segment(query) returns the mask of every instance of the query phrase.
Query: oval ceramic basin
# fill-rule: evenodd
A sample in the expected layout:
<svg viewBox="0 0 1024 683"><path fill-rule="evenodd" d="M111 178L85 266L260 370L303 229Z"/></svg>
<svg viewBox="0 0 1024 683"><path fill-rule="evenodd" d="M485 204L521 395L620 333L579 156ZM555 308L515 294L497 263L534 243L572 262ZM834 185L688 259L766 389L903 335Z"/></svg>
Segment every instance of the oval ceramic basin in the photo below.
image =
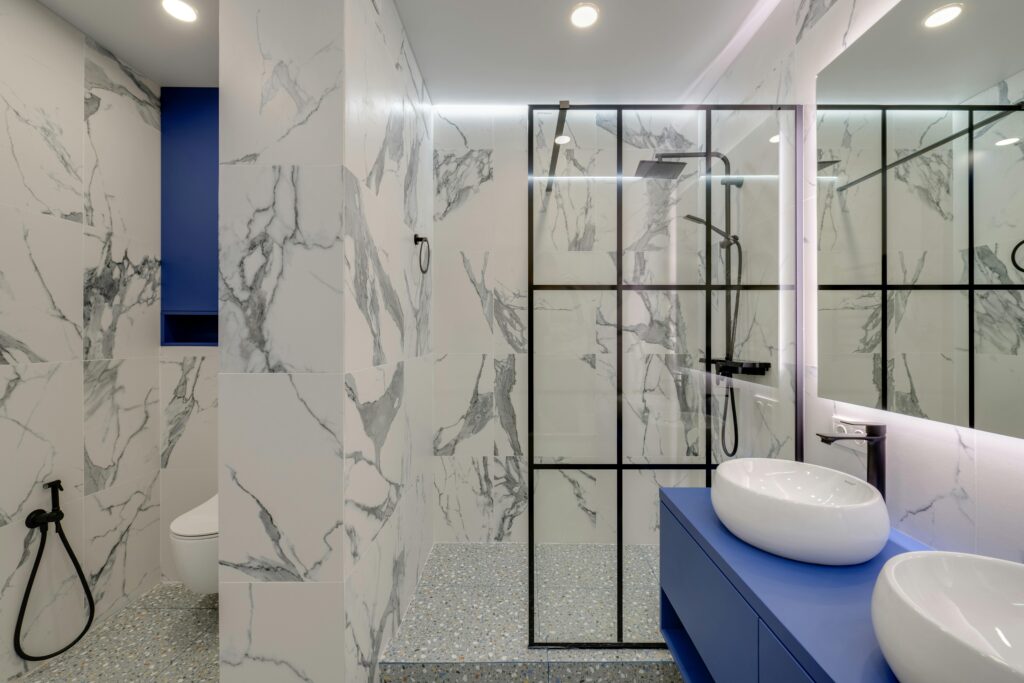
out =
<svg viewBox="0 0 1024 683"><path fill-rule="evenodd" d="M791 559L824 565L845 565L862 563L876 556L886 544L890 528L887 510L879 491L864 481L832 469L799 462L769 459L739 459L720 464L715 473L711 494L714 510L721 521L732 533L748 543L768 552Z"/></svg>
<svg viewBox="0 0 1024 683"><path fill-rule="evenodd" d="M1004 683L1024 681L1024 565L971 554L923 551L901 554L890 559L884 566L876 582L872 600L872 621L883 654L901 683L962 683L970 681Z"/></svg>

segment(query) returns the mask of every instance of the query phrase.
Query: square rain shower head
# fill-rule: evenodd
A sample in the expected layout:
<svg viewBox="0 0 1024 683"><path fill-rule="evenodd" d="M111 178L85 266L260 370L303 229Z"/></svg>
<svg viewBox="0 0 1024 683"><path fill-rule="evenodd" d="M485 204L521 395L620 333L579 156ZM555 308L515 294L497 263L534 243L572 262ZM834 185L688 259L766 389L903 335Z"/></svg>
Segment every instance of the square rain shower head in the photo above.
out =
<svg viewBox="0 0 1024 683"><path fill-rule="evenodd" d="M643 160L639 162L635 175L640 178L646 179L667 180L674 180L678 179L686 165L684 162L659 160Z"/></svg>

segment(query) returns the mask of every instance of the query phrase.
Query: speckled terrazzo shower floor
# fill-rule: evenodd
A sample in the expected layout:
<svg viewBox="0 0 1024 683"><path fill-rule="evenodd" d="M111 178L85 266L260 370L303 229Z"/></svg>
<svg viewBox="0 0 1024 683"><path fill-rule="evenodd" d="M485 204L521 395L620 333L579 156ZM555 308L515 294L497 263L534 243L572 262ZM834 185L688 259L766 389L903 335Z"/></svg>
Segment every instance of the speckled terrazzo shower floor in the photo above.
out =
<svg viewBox="0 0 1024 683"><path fill-rule="evenodd" d="M568 683L617 681L669 683L681 680L667 650L641 650L528 648L527 545L495 542L491 544L435 544L425 566L416 594L380 665L382 683L414 683L451 680L485 682L504 681ZM606 545L559 545L537 547L538 604L544 606L536 615L537 638L578 642L615 640L615 547ZM625 639L640 642L661 641L658 631L656 546L627 546L624 550L624 596L623 623Z"/></svg>
<svg viewBox="0 0 1024 683"><path fill-rule="evenodd" d="M73 683L180 682L201 683L218 681L218 616L216 595L199 596L190 592L179 583L158 584L113 616L100 622L71 650L16 680L20 683Z"/></svg>

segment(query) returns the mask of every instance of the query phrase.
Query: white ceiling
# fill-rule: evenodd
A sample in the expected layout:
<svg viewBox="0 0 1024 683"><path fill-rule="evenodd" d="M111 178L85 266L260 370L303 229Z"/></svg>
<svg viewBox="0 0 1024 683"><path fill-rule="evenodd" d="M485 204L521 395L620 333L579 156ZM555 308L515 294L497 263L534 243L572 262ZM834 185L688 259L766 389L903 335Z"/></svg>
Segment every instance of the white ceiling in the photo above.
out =
<svg viewBox="0 0 1024 683"><path fill-rule="evenodd" d="M1021 31L1024 26L1024 2L1020 0L964 0L964 12L953 23L934 29L925 28L921 23L931 10L943 4L946 0L903 0L818 75L818 102L836 104L950 104L964 102L1000 81L1024 69L1024 51L1021 47Z"/></svg>
<svg viewBox="0 0 1024 683"><path fill-rule="evenodd" d="M218 85L218 0L188 0L196 9L199 15L196 22L189 24L174 19L164 12L159 0L39 0L46 6L114 53L123 61L161 86L176 87L214 87Z"/></svg>
<svg viewBox="0 0 1024 683"><path fill-rule="evenodd" d="M395 0L433 101L439 104L486 103L552 103L565 98L577 103L671 103L680 101L687 89L723 50L757 4L759 0L594 0L601 10L600 21L590 29L578 30L569 23L569 13L578 0Z"/></svg>

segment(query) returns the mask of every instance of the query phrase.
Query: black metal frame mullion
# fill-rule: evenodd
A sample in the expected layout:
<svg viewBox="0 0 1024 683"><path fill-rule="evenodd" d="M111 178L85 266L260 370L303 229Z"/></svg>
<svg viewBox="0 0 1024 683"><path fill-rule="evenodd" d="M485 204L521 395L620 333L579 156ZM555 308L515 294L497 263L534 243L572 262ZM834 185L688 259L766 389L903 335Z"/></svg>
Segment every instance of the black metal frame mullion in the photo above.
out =
<svg viewBox="0 0 1024 683"><path fill-rule="evenodd" d="M623 117L623 109L616 109L616 294L616 465L616 543L617 565L616 600L616 640L623 643L623 582L624 560L623 516L623 363L623 288L623 222L622 215L623 193L623 137L622 133Z"/></svg>
<svg viewBox="0 0 1024 683"><path fill-rule="evenodd" d="M705 486L711 486L711 474L716 468L712 431L713 393L711 358L713 320L712 311L714 291L794 291L799 296L800 271L797 265L797 281L792 285L775 284L719 285L713 281L713 242L710 229L705 231L705 283L693 285L646 285L628 284L624 282L623 199L623 112L629 110L704 111L705 219L709 226L712 221L713 193L712 112L717 110L790 111L799 117L800 107L790 105L570 105L569 110L614 110L616 116L616 282L608 285L568 284L538 284L534 282L534 164L535 111L566 110L560 105L529 105L528 110L528 296L528 458L528 591L529 595L528 632L529 647L602 648L629 649L666 647L665 642L628 642L624 641L623 592L624 565L623 478L626 471L660 470L705 472ZM536 291L594 291L615 292L616 300L616 455L614 462L591 463L537 462L534 455L534 299ZM703 463L627 463L624 458L623 427L624 398L623 391L624 355L622 319L624 293L632 291L704 292L705 310L705 398L704 405L705 455ZM535 508L533 496L537 472L564 470L615 471L616 480L616 642L537 642L536 635L535 600L536 596L535 561ZM795 191L797 259L800 253L800 184L798 176ZM797 388L801 387L800 322L802 313L798 309L796 323L797 343ZM802 437L802 403L798 395L795 424L798 445ZM801 150L798 135L796 149Z"/></svg>
<svg viewBox="0 0 1024 683"><path fill-rule="evenodd" d="M887 169L888 161L888 137L887 124L888 110L883 107L880 111L881 121L881 166L883 170L881 174L881 316L882 333L880 337L881 349L881 363L880 376L881 380L880 397L881 409L889 410L889 402L888 389L889 384L888 341L888 317L889 301L888 278L888 173Z"/></svg>

